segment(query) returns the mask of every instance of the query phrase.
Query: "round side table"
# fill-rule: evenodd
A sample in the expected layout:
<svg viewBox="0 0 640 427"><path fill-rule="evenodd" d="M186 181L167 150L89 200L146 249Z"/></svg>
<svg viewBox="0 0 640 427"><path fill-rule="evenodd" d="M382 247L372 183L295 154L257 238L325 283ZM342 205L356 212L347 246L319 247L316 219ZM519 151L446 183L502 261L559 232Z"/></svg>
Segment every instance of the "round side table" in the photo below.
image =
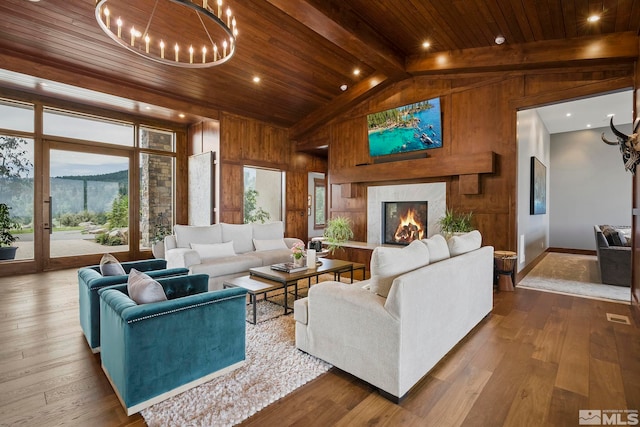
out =
<svg viewBox="0 0 640 427"><path fill-rule="evenodd" d="M496 272L498 276L498 287L499 291L514 291L513 277L518 253L510 251L494 251L494 264Z"/></svg>

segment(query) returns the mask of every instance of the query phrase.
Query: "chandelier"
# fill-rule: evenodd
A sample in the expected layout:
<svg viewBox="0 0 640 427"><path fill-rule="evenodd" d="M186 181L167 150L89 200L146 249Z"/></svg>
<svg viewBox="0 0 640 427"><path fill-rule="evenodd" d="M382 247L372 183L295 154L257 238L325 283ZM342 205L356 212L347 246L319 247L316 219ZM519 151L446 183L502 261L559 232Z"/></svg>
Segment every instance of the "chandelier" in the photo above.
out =
<svg viewBox="0 0 640 427"><path fill-rule="evenodd" d="M150 60L173 66L189 68L204 68L219 65L229 60L235 52L237 33L236 20L228 6L223 6L223 0L96 0L95 14L98 24L107 35L125 49Z"/></svg>

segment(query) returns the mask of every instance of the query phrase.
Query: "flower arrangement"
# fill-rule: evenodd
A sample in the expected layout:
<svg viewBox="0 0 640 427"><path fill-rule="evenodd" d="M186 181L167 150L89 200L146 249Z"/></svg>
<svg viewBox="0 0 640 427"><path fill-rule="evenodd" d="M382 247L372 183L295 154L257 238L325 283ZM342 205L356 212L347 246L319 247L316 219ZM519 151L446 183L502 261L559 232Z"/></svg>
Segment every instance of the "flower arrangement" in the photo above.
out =
<svg viewBox="0 0 640 427"><path fill-rule="evenodd" d="M298 242L293 245L291 249L292 255L295 259L301 259L304 255L304 251L305 247L303 243Z"/></svg>

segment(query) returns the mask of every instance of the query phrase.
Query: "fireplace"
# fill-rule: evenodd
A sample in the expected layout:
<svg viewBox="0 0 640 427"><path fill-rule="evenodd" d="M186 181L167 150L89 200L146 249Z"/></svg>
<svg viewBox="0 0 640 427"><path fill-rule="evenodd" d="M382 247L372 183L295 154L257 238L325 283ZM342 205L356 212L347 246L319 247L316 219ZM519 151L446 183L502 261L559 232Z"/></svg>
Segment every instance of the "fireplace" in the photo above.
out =
<svg viewBox="0 0 640 427"><path fill-rule="evenodd" d="M407 245L413 241L421 239L426 237L428 205L428 201L399 201L395 202L382 202L382 244Z"/></svg>

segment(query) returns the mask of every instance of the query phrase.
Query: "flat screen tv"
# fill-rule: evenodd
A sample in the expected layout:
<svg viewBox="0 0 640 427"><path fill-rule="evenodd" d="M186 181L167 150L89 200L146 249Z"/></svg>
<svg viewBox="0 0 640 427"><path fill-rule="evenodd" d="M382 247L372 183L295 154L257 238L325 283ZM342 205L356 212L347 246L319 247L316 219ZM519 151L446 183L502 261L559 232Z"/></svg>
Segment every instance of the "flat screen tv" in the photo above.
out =
<svg viewBox="0 0 640 427"><path fill-rule="evenodd" d="M374 157L443 147L442 146L441 111L439 97L368 115L368 131L369 153Z"/></svg>

